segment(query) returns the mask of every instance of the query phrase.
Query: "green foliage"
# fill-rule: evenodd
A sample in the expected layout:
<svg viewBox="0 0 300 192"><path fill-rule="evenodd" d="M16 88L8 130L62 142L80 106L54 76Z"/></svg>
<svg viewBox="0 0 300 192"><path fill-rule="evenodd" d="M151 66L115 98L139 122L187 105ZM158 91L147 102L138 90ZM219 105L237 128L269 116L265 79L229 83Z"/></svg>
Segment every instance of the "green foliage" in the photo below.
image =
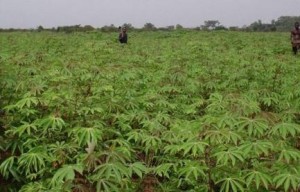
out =
<svg viewBox="0 0 300 192"><path fill-rule="evenodd" d="M244 191L244 186L243 188L244 183L243 180L242 180L238 178L234 178L228 177L230 178L225 178L218 181L216 182L221 184L221 188L220 190L225 192L234 191L232 192L242 191L240 192Z"/></svg>
<svg viewBox="0 0 300 192"><path fill-rule="evenodd" d="M20 180L20 178L17 167L16 168L15 161L16 157L14 156L12 156L8 158L4 161L2 163L0 167L0 171L3 176L7 179L11 174L16 180Z"/></svg>
<svg viewBox="0 0 300 192"><path fill-rule="evenodd" d="M189 180L197 180L201 177L204 178L206 177L205 170L207 170L207 167L203 166L197 162L184 162L182 167L178 170L179 176Z"/></svg>
<svg viewBox="0 0 300 192"><path fill-rule="evenodd" d="M26 192L37 191L73 191L122 192L145 191L220 191L224 192L251 191L299 191L300 133L300 92L297 88L300 84L300 64L298 56L291 55L286 33L249 33L222 31L204 32L181 30L156 32L129 32L129 45L119 46L115 33L51 33L44 31L37 33L3 33L0 37L0 176L1 190ZM116 27L110 26L111 31Z"/></svg>
<svg viewBox="0 0 300 192"><path fill-rule="evenodd" d="M79 128L73 128L72 133L73 134L75 135L75 140L80 146L84 146L90 143L94 143L96 144L100 141L101 141L102 136L102 132L101 129L97 129L97 127L87 128L77 127Z"/></svg>
<svg viewBox="0 0 300 192"><path fill-rule="evenodd" d="M286 173L280 174L274 177L274 183L276 184L276 188L281 187L279 186L283 187L284 191L287 191L291 189L296 190L299 186L300 179L299 175L299 172L297 172L298 174Z"/></svg>
<svg viewBox="0 0 300 192"><path fill-rule="evenodd" d="M57 170L53 177L51 181L51 184L54 186L61 184L62 184L67 181L73 181L75 178L75 172L82 174L83 174L83 166L79 164L75 164L77 165L65 165L61 168Z"/></svg>
<svg viewBox="0 0 300 192"><path fill-rule="evenodd" d="M248 187L252 185L254 183L257 190L262 186L267 189L272 182L272 181L271 177L267 174L263 173L259 171L254 170L250 170L245 177L245 180Z"/></svg>
<svg viewBox="0 0 300 192"><path fill-rule="evenodd" d="M46 164L46 160L49 159L49 158L45 152L47 150L43 147L36 147L38 148L33 148L29 151L26 153L24 153L19 157L18 162L18 168L27 175L31 174L32 173L36 173L42 169L45 168Z"/></svg>

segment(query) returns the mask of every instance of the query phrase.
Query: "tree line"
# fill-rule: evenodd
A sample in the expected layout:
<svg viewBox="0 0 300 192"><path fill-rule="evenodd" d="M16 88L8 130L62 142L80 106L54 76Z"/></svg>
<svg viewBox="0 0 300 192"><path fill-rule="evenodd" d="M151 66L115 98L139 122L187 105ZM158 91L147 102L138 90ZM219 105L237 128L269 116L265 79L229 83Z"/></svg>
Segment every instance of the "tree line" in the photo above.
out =
<svg viewBox="0 0 300 192"><path fill-rule="evenodd" d="M179 24L175 25L172 25L164 27L157 27L153 24L149 22L144 24L143 28L135 28L132 24L128 23L124 23L122 26L127 28L128 30L143 31L152 31L159 30L164 31L181 30L185 29L196 30L201 30L205 31L212 30L219 30L242 31L248 31L267 32L278 31L283 32L290 31L296 21L300 21L300 16L281 16L276 20L272 20L271 23L264 23L260 20L254 22L247 26L246 25L242 27L234 26L226 27L217 20L210 20L204 21L204 24L193 28L186 28ZM39 32L43 31L62 32L68 33L77 32L101 31L102 32L114 32L118 31L118 26L112 25L106 25L100 28L95 28L91 25L87 25L81 26L83 25L60 26L51 28L45 28L41 25L34 29L17 29L13 28L5 29L0 28L0 32L26 31L35 31Z"/></svg>

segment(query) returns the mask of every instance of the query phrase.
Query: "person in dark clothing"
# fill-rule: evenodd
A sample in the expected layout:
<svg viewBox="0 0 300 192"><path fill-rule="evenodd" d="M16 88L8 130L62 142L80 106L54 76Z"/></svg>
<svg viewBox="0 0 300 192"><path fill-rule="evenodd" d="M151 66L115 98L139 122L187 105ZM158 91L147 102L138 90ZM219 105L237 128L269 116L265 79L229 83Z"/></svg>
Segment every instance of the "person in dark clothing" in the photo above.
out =
<svg viewBox="0 0 300 192"><path fill-rule="evenodd" d="M295 55L296 53L297 55L297 52L300 47L300 33L299 22L295 22L294 27L294 28L291 32L291 39L292 49Z"/></svg>
<svg viewBox="0 0 300 192"><path fill-rule="evenodd" d="M119 35L119 39L120 43L127 43L127 39L128 39L126 28L125 27L120 31Z"/></svg>

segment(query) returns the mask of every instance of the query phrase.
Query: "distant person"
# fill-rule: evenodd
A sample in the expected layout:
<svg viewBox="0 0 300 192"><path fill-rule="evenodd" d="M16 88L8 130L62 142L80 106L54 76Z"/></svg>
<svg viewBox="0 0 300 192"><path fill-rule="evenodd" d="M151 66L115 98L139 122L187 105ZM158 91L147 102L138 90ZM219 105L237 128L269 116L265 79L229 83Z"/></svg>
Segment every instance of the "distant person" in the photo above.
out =
<svg viewBox="0 0 300 192"><path fill-rule="evenodd" d="M128 34L127 36L127 31L125 27L123 27L120 32L119 35L119 39L120 43L123 43L121 44L126 43L127 45Z"/></svg>
<svg viewBox="0 0 300 192"><path fill-rule="evenodd" d="M295 55L296 53L297 55L297 52L300 47L300 33L299 22L295 22L294 27L294 28L291 32L291 37L292 49Z"/></svg>

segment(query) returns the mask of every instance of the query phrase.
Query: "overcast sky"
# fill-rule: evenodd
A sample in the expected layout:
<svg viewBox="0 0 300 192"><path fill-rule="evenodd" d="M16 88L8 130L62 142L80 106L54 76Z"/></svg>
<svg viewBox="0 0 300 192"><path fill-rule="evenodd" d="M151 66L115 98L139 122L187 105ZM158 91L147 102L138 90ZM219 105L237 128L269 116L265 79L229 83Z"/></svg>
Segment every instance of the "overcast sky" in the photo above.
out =
<svg viewBox="0 0 300 192"><path fill-rule="evenodd" d="M270 23L272 19L276 19L281 16L300 16L300 12L299 8L300 0L0 0L0 28L35 28L40 25L47 28L68 25L73 25L77 24L86 25L90 25L97 27L113 24L117 26L127 23L131 24L135 27L143 27L144 24L149 22L153 24L157 27L163 27L171 25L181 24L185 27L196 27L204 24L205 20L219 20L222 25L227 26L239 26L248 25L260 19L265 23Z"/></svg>

